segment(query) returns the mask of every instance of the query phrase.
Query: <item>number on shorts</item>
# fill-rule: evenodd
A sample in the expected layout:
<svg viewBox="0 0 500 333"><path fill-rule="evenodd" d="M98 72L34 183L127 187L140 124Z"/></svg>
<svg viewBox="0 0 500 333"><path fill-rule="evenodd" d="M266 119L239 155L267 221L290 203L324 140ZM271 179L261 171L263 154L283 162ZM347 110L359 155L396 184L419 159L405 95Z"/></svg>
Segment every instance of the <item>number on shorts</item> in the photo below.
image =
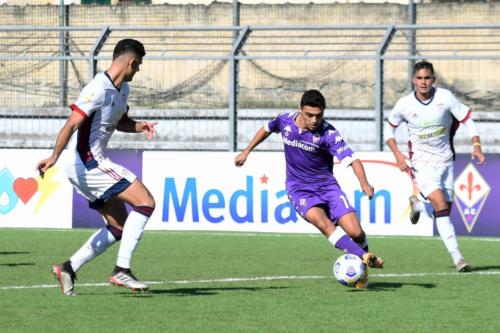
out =
<svg viewBox="0 0 500 333"><path fill-rule="evenodd" d="M349 202L347 200L344 195L341 195L339 196L343 203L344 203L345 207L346 208L350 208Z"/></svg>

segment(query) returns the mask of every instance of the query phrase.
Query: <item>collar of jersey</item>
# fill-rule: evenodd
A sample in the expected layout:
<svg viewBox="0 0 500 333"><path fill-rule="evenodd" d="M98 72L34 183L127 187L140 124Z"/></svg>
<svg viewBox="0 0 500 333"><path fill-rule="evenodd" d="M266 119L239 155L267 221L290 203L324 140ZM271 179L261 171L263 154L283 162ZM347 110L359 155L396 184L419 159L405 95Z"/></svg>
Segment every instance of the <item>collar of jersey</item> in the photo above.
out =
<svg viewBox="0 0 500 333"><path fill-rule="evenodd" d="M293 122L292 120L293 125L297 128L299 134L303 134L309 132L313 133L319 130L320 127L323 126L324 118L321 123L316 129L312 131L307 129L301 129L295 122L295 121L299 114L297 111L293 118Z"/></svg>
<svg viewBox="0 0 500 333"><path fill-rule="evenodd" d="M110 82L117 91L120 92L120 88L116 87L116 86L113 81L109 75L107 71L105 71L104 74L109 80Z"/></svg>
<svg viewBox="0 0 500 333"><path fill-rule="evenodd" d="M426 102L424 102L418 99L416 95L416 91L414 91L414 96L416 100L420 103L424 105L428 105L432 102L435 95L435 91L436 91L434 87L432 87L432 94L430 99Z"/></svg>

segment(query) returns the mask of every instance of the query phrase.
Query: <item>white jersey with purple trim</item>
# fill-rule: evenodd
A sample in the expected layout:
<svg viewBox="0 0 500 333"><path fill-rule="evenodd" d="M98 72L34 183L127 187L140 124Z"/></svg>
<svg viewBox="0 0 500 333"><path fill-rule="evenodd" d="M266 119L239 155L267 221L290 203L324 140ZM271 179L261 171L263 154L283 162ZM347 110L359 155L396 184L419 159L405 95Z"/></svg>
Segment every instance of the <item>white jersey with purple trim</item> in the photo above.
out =
<svg viewBox="0 0 500 333"><path fill-rule="evenodd" d="M471 110L466 106L458 101L455 97L449 90L441 88L434 88L432 97L427 101L423 102L417 99L414 92L399 99L390 114L388 119L390 126L396 127L405 122L407 126L409 134L409 153L412 165L416 165L428 167L440 166L453 164L454 151L453 146L453 137L459 124L469 118Z"/></svg>
<svg viewBox="0 0 500 333"><path fill-rule="evenodd" d="M93 80L84 87L77 101L70 106L73 111L81 114L85 119L84 124L79 128L76 139L71 144L87 169L91 169L97 167L99 163L105 159L105 148L120 119L128 112L128 106L127 102L129 90L128 84L124 81L119 89L116 88L113 82L106 72L95 75Z"/></svg>

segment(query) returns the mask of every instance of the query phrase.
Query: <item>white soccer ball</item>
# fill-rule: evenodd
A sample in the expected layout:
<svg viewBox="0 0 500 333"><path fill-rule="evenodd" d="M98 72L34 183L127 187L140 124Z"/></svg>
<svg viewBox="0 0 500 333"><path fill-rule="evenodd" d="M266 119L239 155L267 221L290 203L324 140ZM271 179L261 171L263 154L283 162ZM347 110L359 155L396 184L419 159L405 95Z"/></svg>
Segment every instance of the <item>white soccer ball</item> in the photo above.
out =
<svg viewBox="0 0 500 333"><path fill-rule="evenodd" d="M344 254L338 258L335 262L333 266L333 273L337 281L342 284L346 286L353 287L357 281L358 282L365 272L366 266L363 262L358 256L351 254Z"/></svg>

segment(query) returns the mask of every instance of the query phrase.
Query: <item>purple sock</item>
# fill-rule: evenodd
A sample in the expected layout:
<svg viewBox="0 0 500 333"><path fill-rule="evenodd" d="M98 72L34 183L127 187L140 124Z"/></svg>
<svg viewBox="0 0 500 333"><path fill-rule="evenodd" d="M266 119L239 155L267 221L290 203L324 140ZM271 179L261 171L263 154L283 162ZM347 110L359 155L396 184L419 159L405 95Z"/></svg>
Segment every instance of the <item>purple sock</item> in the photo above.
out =
<svg viewBox="0 0 500 333"><path fill-rule="evenodd" d="M344 235L336 242L335 247L345 252L353 254L361 258L362 258L366 251L365 251L347 235Z"/></svg>

